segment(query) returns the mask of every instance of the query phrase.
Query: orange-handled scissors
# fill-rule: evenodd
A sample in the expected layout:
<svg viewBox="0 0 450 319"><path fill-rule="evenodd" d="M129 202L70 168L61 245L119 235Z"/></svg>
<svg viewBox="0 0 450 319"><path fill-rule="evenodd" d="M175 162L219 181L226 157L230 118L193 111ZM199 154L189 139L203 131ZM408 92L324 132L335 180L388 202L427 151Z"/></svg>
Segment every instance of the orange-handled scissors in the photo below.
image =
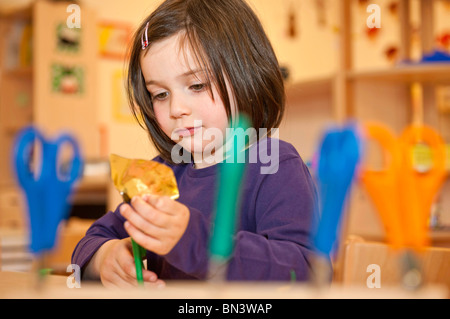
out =
<svg viewBox="0 0 450 319"><path fill-rule="evenodd" d="M446 163L446 154L445 143L439 134L431 128L426 126L409 126L404 131L400 139L404 144L404 148L408 151L406 161L406 169L412 173L413 180L408 184L416 190L417 198L417 203L421 220L420 223L428 224L429 222L431 208L435 199L443 185L447 174ZM414 167L412 152L412 147L421 143L426 145L430 148L432 155L432 165L426 172L419 172Z"/></svg>
<svg viewBox="0 0 450 319"><path fill-rule="evenodd" d="M373 170L369 169L363 165L361 172L361 179L377 210L378 210L382 222L385 227L387 238L389 243L396 248L402 247L404 237L403 233L401 217L399 213L400 201L400 182L398 173L402 167L402 154L398 140L386 127L377 124L369 123L365 127L366 138L378 142L383 150L387 164L383 170Z"/></svg>
<svg viewBox="0 0 450 319"><path fill-rule="evenodd" d="M427 228L432 203L443 184L446 175L445 162L445 144L437 132L427 126L408 126L399 139L387 128L379 123L366 123L366 130L367 138L378 142L385 153L388 163L383 170L377 171L362 167L361 179L379 213L386 230L388 241L394 248L408 247L417 250L421 250L430 243ZM418 172L414 166L412 152L417 143L424 143L430 147L433 157L433 167L426 171Z"/></svg>

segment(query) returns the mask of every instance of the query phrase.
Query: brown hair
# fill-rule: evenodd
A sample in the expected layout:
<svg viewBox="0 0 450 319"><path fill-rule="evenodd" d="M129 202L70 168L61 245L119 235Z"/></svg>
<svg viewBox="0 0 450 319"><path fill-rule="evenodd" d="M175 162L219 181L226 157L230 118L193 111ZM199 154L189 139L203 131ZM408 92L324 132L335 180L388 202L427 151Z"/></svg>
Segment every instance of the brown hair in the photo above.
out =
<svg viewBox="0 0 450 319"><path fill-rule="evenodd" d="M148 23L147 35L150 44L169 37L183 31L184 37L191 49L197 62L207 73L208 80L213 81L225 106L229 120L231 116L230 103L225 78L229 81L239 113L249 115L253 128L267 128L268 131L279 126L284 112L285 100L284 85L277 58L260 22L252 10L243 0L166 0L140 25L136 32L131 46L126 87L129 101L134 115L142 127L146 128L155 146L165 160L171 162L171 150L175 144L161 129L156 120L150 95L146 87L140 64L140 58L143 53L141 39Z"/></svg>

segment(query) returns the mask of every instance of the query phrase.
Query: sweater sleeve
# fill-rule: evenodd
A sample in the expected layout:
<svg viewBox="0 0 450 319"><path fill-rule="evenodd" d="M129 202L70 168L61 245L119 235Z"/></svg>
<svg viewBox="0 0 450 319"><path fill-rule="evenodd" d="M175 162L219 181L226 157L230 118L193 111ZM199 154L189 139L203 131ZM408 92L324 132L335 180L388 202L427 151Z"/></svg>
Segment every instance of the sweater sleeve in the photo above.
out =
<svg viewBox="0 0 450 319"><path fill-rule="evenodd" d="M119 211L120 205L115 212L109 212L102 217L95 221L87 231L85 235L76 246L72 255L72 263L77 265L82 269L84 268L98 249L106 242L112 239L121 239L129 237L123 226L125 219L120 215Z"/></svg>
<svg viewBox="0 0 450 319"><path fill-rule="evenodd" d="M269 174L264 176L256 195L254 215L248 218L254 218L256 228L254 232L244 231L237 232L235 242L234 255L228 266L228 279L233 280L290 280L294 274L297 280L301 281L309 279L311 256L313 251L310 241L310 232L312 224L317 217L318 207L318 202L316 190L308 169L299 157L294 157L280 162L278 174Z"/></svg>

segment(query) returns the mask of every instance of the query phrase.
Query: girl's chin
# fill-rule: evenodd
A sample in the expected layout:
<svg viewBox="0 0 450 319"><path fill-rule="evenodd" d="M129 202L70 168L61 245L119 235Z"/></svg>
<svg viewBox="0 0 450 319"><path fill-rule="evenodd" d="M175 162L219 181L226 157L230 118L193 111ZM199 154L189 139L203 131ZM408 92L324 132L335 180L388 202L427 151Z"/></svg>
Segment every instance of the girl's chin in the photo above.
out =
<svg viewBox="0 0 450 319"><path fill-rule="evenodd" d="M214 155L217 150L222 148L222 145L215 145L214 142L209 141L205 141L201 144L192 142L190 143L186 143L186 141L182 141L178 143L184 150L190 153L195 157L202 158L206 156L207 157L213 155L214 157Z"/></svg>

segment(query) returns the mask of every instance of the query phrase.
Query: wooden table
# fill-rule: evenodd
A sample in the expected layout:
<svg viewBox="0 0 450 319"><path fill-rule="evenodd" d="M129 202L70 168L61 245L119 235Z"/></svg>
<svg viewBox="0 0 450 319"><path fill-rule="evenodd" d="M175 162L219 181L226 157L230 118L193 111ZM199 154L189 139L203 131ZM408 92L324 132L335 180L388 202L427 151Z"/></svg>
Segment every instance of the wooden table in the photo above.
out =
<svg viewBox="0 0 450 319"><path fill-rule="evenodd" d="M139 288L128 290L112 290L96 284L89 284L82 282L80 288L67 288L67 276L48 276L44 286L37 291L33 275L29 273L9 272L0 272L0 299L15 298L26 299L30 298L47 299L107 299L111 298L130 299L201 299L376 299L380 298L385 299L443 299L448 297L448 291L443 287L426 287L414 292L409 291L396 287L375 289L343 287L335 286L320 289L304 284L278 283L227 283L205 282L168 282L164 288Z"/></svg>

